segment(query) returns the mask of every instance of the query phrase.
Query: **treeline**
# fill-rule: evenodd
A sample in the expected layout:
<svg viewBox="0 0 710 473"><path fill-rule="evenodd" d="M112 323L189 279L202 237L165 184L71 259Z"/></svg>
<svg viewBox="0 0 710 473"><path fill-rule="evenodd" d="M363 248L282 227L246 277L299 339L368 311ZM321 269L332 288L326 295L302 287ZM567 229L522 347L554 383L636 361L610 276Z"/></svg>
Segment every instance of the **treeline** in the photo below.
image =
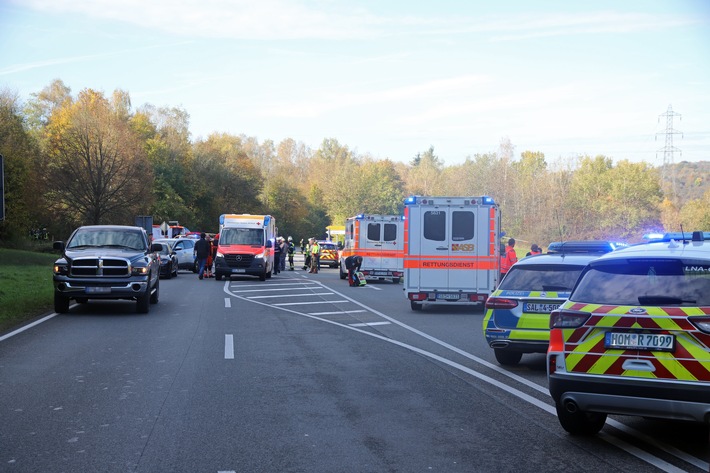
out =
<svg viewBox="0 0 710 473"><path fill-rule="evenodd" d="M189 132L189 114L184 109L146 105L134 109L128 93L119 89L109 95L88 88L75 95L58 79L25 102L9 90L0 91L0 153L5 156L6 220L0 224L0 241L7 246L27 238L39 229L54 238L65 238L78 224L133 224L135 215L152 215L156 223L175 219L192 229L216 232L221 213L270 213L276 217L281 234L295 237L321 236L328 224L343 224L345 218L360 213L401 214L403 199L409 195L490 195L501 205L503 230L521 241L544 243L560 239L610 238L637 241L649 230L710 229L710 191L697 198L683 198L662 185L660 170L646 163L615 162L603 155L549 163L543 153L528 150L517 155L511 141L503 139L497 151L469 156L463 164L446 166L430 146L405 163L359 154L332 138L325 139L316 150L291 138L278 142L220 133L193 140ZM707 180L707 167L695 167L695 171L685 166L683 176L696 188Z"/></svg>

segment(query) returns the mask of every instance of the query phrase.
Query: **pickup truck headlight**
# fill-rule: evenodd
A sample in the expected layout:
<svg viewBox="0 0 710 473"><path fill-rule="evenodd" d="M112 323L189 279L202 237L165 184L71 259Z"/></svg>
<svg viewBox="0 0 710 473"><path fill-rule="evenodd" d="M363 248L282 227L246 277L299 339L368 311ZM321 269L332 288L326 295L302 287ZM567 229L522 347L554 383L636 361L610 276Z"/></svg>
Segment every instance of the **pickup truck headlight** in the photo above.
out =
<svg viewBox="0 0 710 473"><path fill-rule="evenodd" d="M135 276L146 275L150 272L148 267L140 266L133 266L131 269L131 274Z"/></svg>
<svg viewBox="0 0 710 473"><path fill-rule="evenodd" d="M55 275L67 275L68 273L68 265L55 263L53 267L53 271Z"/></svg>

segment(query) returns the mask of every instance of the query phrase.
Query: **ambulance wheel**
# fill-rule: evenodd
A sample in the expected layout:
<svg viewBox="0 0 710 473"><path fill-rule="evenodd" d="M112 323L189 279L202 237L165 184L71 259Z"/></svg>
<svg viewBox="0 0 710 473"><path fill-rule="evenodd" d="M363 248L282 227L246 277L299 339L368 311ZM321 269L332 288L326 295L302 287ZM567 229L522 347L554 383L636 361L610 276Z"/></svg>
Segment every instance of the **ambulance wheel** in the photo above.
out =
<svg viewBox="0 0 710 473"><path fill-rule="evenodd" d="M347 274L342 271L342 267L341 265L339 272L340 279L342 280L346 279L347 275Z"/></svg>
<svg viewBox="0 0 710 473"><path fill-rule="evenodd" d="M265 281L267 277L267 275L265 271L264 273L263 273L259 276L259 280L261 281Z"/></svg>
<svg viewBox="0 0 710 473"><path fill-rule="evenodd" d="M607 413L588 412L580 410L576 405L572 404L566 406L556 402L556 408L559 422L564 429L572 435L587 436L596 435L603 427L607 418Z"/></svg>
<svg viewBox="0 0 710 473"><path fill-rule="evenodd" d="M392 281L395 284L399 284L400 282L400 278L393 278Z"/></svg>
<svg viewBox="0 0 710 473"><path fill-rule="evenodd" d="M218 273L216 273L215 276L216 281L221 281L223 277L222 274Z"/></svg>
<svg viewBox="0 0 710 473"><path fill-rule="evenodd" d="M410 305L412 310L415 311L421 311L423 308L423 304L412 301L410 301Z"/></svg>
<svg viewBox="0 0 710 473"><path fill-rule="evenodd" d="M494 349L495 357L499 364L506 366L512 366L517 365L520 361L522 357L522 352L506 350L498 349Z"/></svg>

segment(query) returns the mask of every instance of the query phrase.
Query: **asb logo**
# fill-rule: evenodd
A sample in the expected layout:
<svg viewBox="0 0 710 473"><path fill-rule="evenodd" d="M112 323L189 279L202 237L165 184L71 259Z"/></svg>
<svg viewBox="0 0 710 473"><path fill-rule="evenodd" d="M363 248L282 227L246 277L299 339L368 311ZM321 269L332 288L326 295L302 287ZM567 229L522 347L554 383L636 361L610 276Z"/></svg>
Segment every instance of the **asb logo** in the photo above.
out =
<svg viewBox="0 0 710 473"><path fill-rule="evenodd" d="M451 247L451 251L457 251L472 252L476 249L474 244L462 244L452 243Z"/></svg>

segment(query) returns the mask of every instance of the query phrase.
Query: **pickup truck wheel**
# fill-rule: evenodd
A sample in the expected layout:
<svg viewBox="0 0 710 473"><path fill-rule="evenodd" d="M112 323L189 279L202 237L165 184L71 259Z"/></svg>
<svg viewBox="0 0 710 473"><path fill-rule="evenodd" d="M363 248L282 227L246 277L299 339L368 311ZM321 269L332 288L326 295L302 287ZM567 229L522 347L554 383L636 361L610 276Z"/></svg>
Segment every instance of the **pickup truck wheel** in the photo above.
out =
<svg viewBox="0 0 710 473"><path fill-rule="evenodd" d="M421 311L423 308L423 304L412 301L410 301L410 305L412 310L415 311Z"/></svg>
<svg viewBox="0 0 710 473"><path fill-rule="evenodd" d="M70 299L60 293L56 292L54 294L54 308L55 312L60 313L66 313L69 311Z"/></svg>
<svg viewBox="0 0 710 473"><path fill-rule="evenodd" d="M574 406L571 407L571 412L566 406L556 403L556 408L559 422L564 429L572 435L587 436L596 435L603 427L607 418L607 413L588 412L580 410Z"/></svg>
<svg viewBox="0 0 710 473"><path fill-rule="evenodd" d="M159 279L157 279L154 288L154 292L151 293L150 298L150 303L153 304L157 304L159 300Z"/></svg>
<svg viewBox="0 0 710 473"><path fill-rule="evenodd" d="M138 297L136 304L136 313L149 313L150 300L151 296L150 291L146 291L144 295Z"/></svg>

